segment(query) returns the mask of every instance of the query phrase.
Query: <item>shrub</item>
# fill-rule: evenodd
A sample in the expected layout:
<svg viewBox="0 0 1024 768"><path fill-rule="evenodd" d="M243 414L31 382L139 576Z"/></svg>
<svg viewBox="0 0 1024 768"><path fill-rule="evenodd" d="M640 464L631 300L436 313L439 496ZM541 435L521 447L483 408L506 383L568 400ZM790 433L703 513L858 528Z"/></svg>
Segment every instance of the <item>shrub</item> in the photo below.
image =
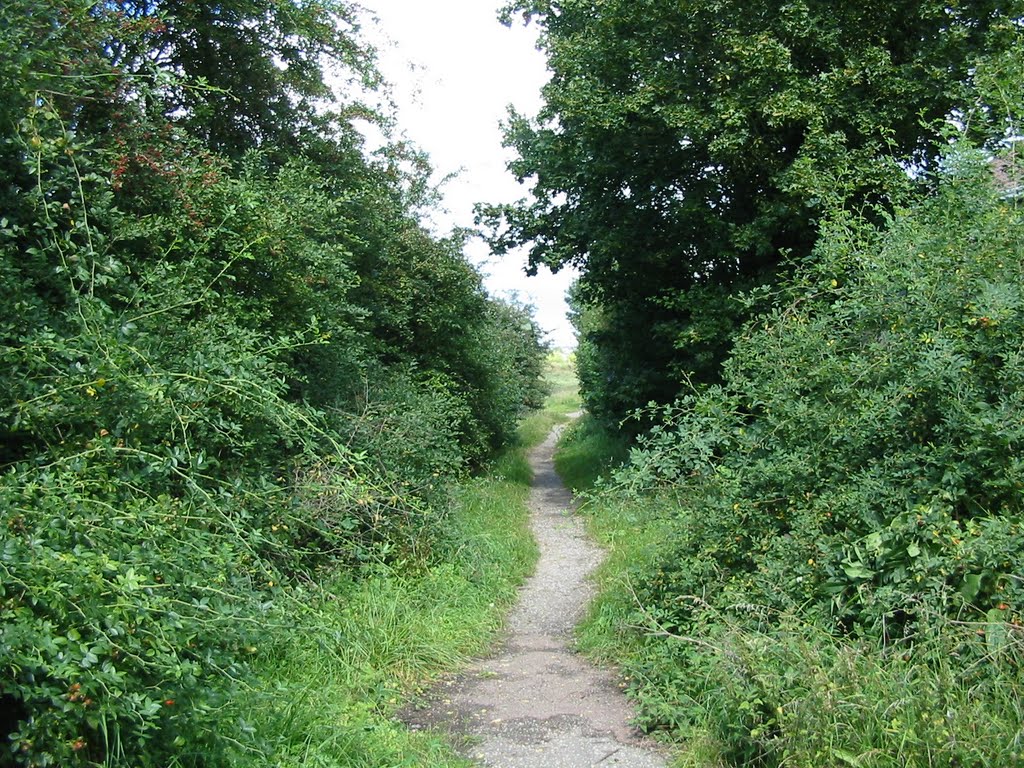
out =
<svg viewBox="0 0 1024 768"><path fill-rule="evenodd" d="M258 537L221 505L167 496L149 498L132 493L104 462L84 460L35 472L6 473L0 486L7 527L0 563L4 576L0 594L0 657L4 658L0 693L23 714L12 733L4 735L19 763L48 766L130 761L134 765L163 766L174 760L192 764L219 764L236 748L240 733L225 730L235 700L242 696L247 679L246 659L258 646L264 618L255 597L274 577L257 556Z"/></svg>
<svg viewBox="0 0 1024 768"><path fill-rule="evenodd" d="M648 629L630 666L648 728L710 725L723 759L732 764L809 765L829 758L855 765L923 764L964 765L1015 764L1019 737L997 738L1020 713L1011 692L1018 684L1024 585L1016 569L1024 553L1020 464L1024 313L1022 210L993 184L988 159L980 153L952 152L929 200L892 218L883 232L842 214L829 222L813 263L804 265L773 311L747 326L726 366L723 383L643 414L653 423L608 492L625 508L663 509L651 524L670 530L630 573L630 624ZM974 696L990 702L995 724L978 725L987 707L971 703ZM913 701L902 698L913 679ZM823 674L845 690L828 688ZM905 755L892 764L881 755Z"/></svg>
<svg viewBox="0 0 1024 768"><path fill-rule="evenodd" d="M643 440L620 484L640 489L663 484L692 490L700 502L668 563L675 572L679 558L710 558L727 593L732 587L758 602L779 604L781 594L835 616L849 630L861 628L875 636L899 637L900 625L923 603L941 612L958 612L966 600L983 613L1004 603L1013 604L1011 617L1021 618L1021 584L1011 575L1019 540L1021 471L1016 448L1024 437L1019 419L1024 363L1017 346L1024 324L1021 264L1007 255L1022 251L1020 212L1001 197L982 169L981 174L963 169L943 180L930 201L899 216L882 237L865 234L852 222L834 222L814 262L780 308L751 325L728 364L725 384L653 412L661 420Z"/></svg>

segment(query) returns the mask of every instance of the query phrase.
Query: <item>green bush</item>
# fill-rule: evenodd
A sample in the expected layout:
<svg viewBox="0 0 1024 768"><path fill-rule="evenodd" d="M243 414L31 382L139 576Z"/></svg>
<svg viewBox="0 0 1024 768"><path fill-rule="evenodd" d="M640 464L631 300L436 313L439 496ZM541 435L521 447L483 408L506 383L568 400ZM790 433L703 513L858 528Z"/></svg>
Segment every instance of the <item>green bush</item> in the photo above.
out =
<svg viewBox="0 0 1024 768"><path fill-rule="evenodd" d="M117 491L125 485L101 462L82 460L68 466L6 475L0 489L0 500L7 514L2 557L0 656L5 660L0 694L23 715L13 732L5 735L19 760L34 765L83 765L104 762L162 766L176 760L188 764L219 764L234 750L236 736L223 731L248 680L246 659L256 648L266 618L256 598L275 577L257 557L259 535L243 524L238 509L168 496L147 498ZM8 765L10 751L0 762Z"/></svg>
<svg viewBox="0 0 1024 768"><path fill-rule="evenodd" d="M1024 287L1022 209L994 183L987 155L958 149L951 154L928 200L891 218L884 232L842 214L829 222L812 263L803 266L772 312L751 323L738 340L721 384L644 414L653 424L607 490L605 500L664 533L628 570L628 600L605 602L622 623L643 628L626 667L643 705L642 721L650 728L705 728L727 764L812 765L830 761L853 765L1012 765L1019 760L1019 704L1011 692L1019 686L1024 590L1017 566L1024 554L1021 468Z"/></svg>
<svg viewBox="0 0 1024 768"><path fill-rule="evenodd" d="M1012 617L1021 617L1021 584L1011 575L1019 540L1021 465L1014 450L1024 436L1020 422L1022 361L1017 342L1024 328L1024 298L1019 260L1007 256L1021 251L1021 222L1018 207L1002 199L989 177L965 168L950 174L926 205L898 216L887 233L877 238L856 229L856 223L833 224L814 262L778 310L758 320L738 342L722 386L653 412L661 421L644 439L621 483L640 489L664 484L693 490L701 505L665 565L681 573L680 558L710 558L722 586L767 604L808 601L851 631L860 629L895 640L921 603L941 612L958 612L966 603L984 613L1005 602L1013 605ZM968 163L970 158L956 154L949 163Z"/></svg>

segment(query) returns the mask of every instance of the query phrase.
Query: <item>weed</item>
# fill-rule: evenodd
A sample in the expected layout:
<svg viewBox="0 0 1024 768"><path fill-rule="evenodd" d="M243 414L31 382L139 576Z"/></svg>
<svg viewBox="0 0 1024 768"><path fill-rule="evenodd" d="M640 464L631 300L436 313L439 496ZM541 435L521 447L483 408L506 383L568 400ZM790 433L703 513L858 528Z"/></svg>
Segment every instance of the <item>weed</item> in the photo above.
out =
<svg viewBox="0 0 1024 768"><path fill-rule="evenodd" d="M565 484L575 492L591 490L602 475L624 462L628 457L628 445L624 436L611 432L590 416L586 414L563 432L555 459L556 470Z"/></svg>
<svg viewBox="0 0 1024 768"><path fill-rule="evenodd" d="M533 425L556 416L535 414L528 418L517 446L499 455L487 476L466 481L453 494L453 506L447 518L450 546L442 560L430 566L397 565L380 567L366 578L354 579L342 573L320 586L309 586L302 599L301 628L275 633L259 656L263 694L255 696L249 717L282 768L331 765L367 768L380 765L461 768L468 766L438 734L411 732L394 718L400 707L443 672L457 668L492 642L502 625L503 616L516 597L518 584L532 568L538 554L529 532L526 503L531 477L525 454Z"/></svg>

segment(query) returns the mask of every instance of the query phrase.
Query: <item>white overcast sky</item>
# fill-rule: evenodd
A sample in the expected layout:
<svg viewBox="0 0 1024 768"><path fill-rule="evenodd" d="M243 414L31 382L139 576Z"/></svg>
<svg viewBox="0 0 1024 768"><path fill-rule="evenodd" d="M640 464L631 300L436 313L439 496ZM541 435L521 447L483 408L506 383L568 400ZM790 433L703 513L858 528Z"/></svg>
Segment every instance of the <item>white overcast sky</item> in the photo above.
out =
<svg viewBox="0 0 1024 768"><path fill-rule="evenodd" d="M544 57L535 47L536 29L517 23L508 29L496 20L503 0L359 0L366 11L363 34L379 48L379 68L393 87L400 129L430 157L439 179L456 172L458 176L443 187L445 212L433 217L442 235L455 226L473 227L473 204L511 202L528 194L504 167L511 153L502 147L499 122L505 119L509 103L525 114L534 115L540 106L540 88L547 79ZM534 305L538 322L549 334L547 338L556 348L575 345L563 295L573 277L567 269L554 276L543 267L536 277L524 276L525 254L494 258L482 241L474 240L466 251L485 275L488 290L494 295L516 294L520 301Z"/></svg>

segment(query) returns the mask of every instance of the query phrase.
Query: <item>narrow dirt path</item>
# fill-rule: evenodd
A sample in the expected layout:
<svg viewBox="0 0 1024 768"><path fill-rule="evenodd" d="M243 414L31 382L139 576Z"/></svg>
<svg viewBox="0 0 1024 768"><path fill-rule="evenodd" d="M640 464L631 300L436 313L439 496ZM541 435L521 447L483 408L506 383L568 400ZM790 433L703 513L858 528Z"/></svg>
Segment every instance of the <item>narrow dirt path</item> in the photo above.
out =
<svg viewBox="0 0 1024 768"><path fill-rule="evenodd" d="M594 591L587 578L603 557L600 549L588 538L581 520L572 515L572 497L554 471L552 458L559 428L531 453L530 459L535 475L531 496L532 525L542 553L536 571L522 589L520 602L510 617L508 636L494 655L476 663L460 677L441 683L420 707L405 711L402 718L413 727L447 729L466 756L493 768L589 768L593 766L627 768L662 768L667 764L655 747L628 724L633 712L610 671L595 668L570 649L573 631Z"/></svg>

